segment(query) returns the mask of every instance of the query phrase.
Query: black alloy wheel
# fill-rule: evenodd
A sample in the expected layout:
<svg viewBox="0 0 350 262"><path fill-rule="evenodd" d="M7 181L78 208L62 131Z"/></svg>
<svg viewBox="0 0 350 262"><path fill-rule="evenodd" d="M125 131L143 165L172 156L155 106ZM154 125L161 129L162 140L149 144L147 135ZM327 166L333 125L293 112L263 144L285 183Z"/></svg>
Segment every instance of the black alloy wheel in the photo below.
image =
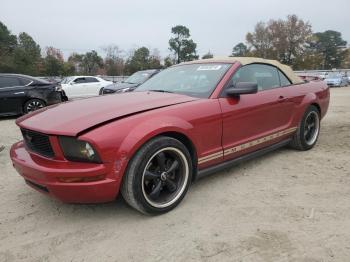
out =
<svg viewBox="0 0 350 262"><path fill-rule="evenodd" d="M189 168L187 162L185 155L179 150L173 147L168 147L160 150L151 157L148 162L143 173L142 186L143 193L145 198L149 204L155 207L161 208L169 206L178 199L184 189L188 179Z"/></svg>
<svg viewBox="0 0 350 262"><path fill-rule="evenodd" d="M312 105L308 107L301 120L296 131L293 136L290 145L294 148L298 150L308 150L312 148L316 143L318 139L320 131L320 114L319 110L316 106Z"/></svg>
<svg viewBox="0 0 350 262"><path fill-rule="evenodd" d="M44 102L45 101L43 101L39 99L32 99L28 101L27 101L24 106L24 111L25 113L29 113L37 110L42 108L46 106Z"/></svg>
<svg viewBox="0 0 350 262"><path fill-rule="evenodd" d="M314 111L310 111L305 120L304 129L304 138L306 143L310 146L314 144L318 136L320 123L318 113Z"/></svg>
<svg viewBox="0 0 350 262"><path fill-rule="evenodd" d="M145 214L149 214L153 215L165 213L176 207L182 200L185 196L188 189L192 181L192 177L193 167L192 158L186 146L181 142L175 138L164 136L158 136L145 143L136 153L129 162L128 167L122 181L121 190L123 197L130 206Z"/></svg>

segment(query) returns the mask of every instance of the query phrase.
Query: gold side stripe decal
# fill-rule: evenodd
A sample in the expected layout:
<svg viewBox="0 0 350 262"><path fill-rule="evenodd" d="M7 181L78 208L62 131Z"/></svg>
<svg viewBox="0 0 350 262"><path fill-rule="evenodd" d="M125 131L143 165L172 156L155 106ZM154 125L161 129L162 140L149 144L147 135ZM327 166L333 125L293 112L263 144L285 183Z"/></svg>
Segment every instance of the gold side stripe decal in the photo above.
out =
<svg viewBox="0 0 350 262"><path fill-rule="evenodd" d="M219 155L223 155L223 151L219 151L221 152L214 153L198 159L200 161L206 160L206 159L214 157Z"/></svg>
<svg viewBox="0 0 350 262"><path fill-rule="evenodd" d="M260 144L266 142L267 142L285 135L288 134L295 132L297 129L297 127L294 127L287 129L255 140L246 143L227 149L223 152L222 151L212 154L206 156L198 159L198 164L200 164L225 156L241 151Z"/></svg>
<svg viewBox="0 0 350 262"><path fill-rule="evenodd" d="M223 157L224 153L223 155L223 151L220 151L220 152L206 156L207 157L199 158L198 160L198 164L199 164L209 161L219 158Z"/></svg>

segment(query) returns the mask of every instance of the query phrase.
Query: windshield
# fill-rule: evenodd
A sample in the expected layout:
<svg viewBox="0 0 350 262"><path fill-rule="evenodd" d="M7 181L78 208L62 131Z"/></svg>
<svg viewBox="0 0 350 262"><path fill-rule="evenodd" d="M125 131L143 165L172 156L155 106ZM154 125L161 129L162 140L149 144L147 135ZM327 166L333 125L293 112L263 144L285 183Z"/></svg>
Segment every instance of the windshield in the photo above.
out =
<svg viewBox="0 0 350 262"><path fill-rule="evenodd" d="M341 74L337 73L329 73L327 76L327 78L341 78L342 77Z"/></svg>
<svg viewBox="0 0 350 262"><path fill-rule="evenodd" d="M142 83L148 79L150 77L151 73L145 72L137 72L133 74L124 81L123 82L134 84L138 84Z"/></svg>
<svg viewBox="0 0 350 262"><path fill-rule="evenodd" d="M61 82L63 84L67 84L74 78L72 77L68 77L64 78Z"/></svg>
<svg viewBox="0 0 350 262"><path fill-rule="evenodd" d="M169 92L183 94L196 97L207 98L211 95L216 86L231 65L229 64L212 64L192 64L176 66L167 69L156 75L136 89L136 91L144 91L151 90L149 91Z"/></svg>

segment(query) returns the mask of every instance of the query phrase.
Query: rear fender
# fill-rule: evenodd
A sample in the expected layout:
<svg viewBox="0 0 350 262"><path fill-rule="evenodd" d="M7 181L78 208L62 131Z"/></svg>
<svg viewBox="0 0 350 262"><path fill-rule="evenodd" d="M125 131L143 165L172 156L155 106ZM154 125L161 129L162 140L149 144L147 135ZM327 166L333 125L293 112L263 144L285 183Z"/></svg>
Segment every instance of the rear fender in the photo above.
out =
<svg viewBox="0 0 350 262"><path fill-rule="evenodd" d="M41 89L37 90L38 89L31 89L33 90L29 90L27 94L27 100L25 101L29 101L31 99L39 99L45 102L46 104L47 100L46 102L46 97L48 92L51 92L51 90L45 90Z"/></svg>
<svg viewBox="0 0 350 262"><path fill-rule="evenodd" d="M314 94L316 93L307 93L303 98L301 102L297 105L296 104L295 113L293 119L293 123L298 126L304 114L307 109L311 104L315 104L319 105L319 103L316 95Z"/></svg>

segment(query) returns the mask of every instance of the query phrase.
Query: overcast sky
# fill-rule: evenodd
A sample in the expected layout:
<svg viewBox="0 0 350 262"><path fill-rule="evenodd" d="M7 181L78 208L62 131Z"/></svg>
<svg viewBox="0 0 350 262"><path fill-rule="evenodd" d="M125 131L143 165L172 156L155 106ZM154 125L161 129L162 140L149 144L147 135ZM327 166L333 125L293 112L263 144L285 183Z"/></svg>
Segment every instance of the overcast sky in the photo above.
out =
<svg viewBox="0 0 350 262"><path fill-rule="evenodd" d="M116 44L121 48L126 51L132 48L144 46L151 48L158 48L162 56L168 55L168 41L171 36L171 27L179 24L187 26L190 30L193 39L198 45L198 52L201 56L209 50L216 55L230 55L233 46L239 42L244 42L246 33L253 30L257 22L272 19L284 18L289 14L296 14L301 18L308 21L312 24L314 32L331 29L342 32L344 39L350 42L350 0L334 0L330 1L312 0L174 0L148 0L144 1L128 0L123 1L115 0L58 0L54 1L46 0L0 0L0 19L13 33L17 34L24 31L30 34L41 47L53 46L62 50L66 56L74 51L82 53L93 49L102 53L102 47L111 44Z"/></svg>

